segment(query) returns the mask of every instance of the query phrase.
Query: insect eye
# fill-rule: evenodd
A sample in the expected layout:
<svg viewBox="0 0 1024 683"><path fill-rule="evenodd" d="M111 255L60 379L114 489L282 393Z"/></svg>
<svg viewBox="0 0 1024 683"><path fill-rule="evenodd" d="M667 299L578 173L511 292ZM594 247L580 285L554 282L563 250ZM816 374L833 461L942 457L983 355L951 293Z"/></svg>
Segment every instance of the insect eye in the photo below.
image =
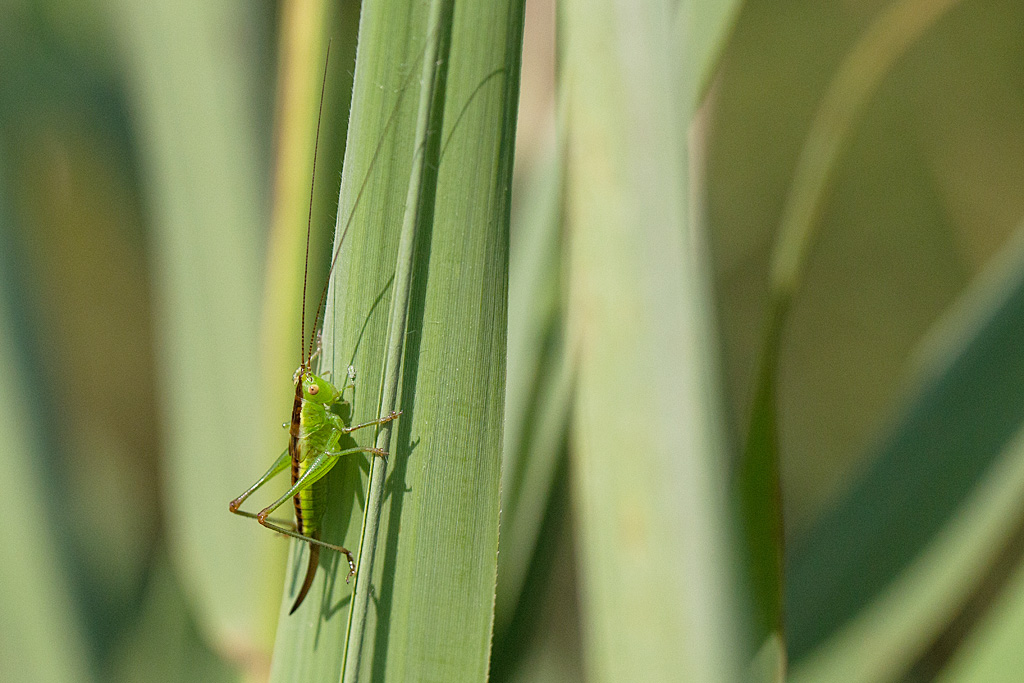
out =
<svg viewBox="0 0 1024 683"><path fill-rule="evenodd" d="M319 391L319 386L315 384L311 384L308 388L308 393L312 395L316 395Z"/></svg>

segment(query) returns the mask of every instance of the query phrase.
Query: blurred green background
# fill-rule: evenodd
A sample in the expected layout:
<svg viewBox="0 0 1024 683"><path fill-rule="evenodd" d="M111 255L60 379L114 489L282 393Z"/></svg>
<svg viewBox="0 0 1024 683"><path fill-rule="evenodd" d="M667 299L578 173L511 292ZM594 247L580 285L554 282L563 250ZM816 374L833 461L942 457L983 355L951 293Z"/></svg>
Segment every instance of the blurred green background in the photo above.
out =
<svg viewBox="0 0 1024 683"><path fill-rule="evenodd" d="M165 9L140 0L82 1L0 0L0 460L7 517L0 533L0 681L265 680L287 544L227 514L226 506L278 451L281 391L291 372L265 368L268 270L281 5L270 1L205 3L189 0ZM1024 107L1024 4L1010 0L963 1L942 15L887 72L845 143L806 272L783 333L777 398L787 545L786 627L793 680L1020 680L1019 650L1024 642L1024 444ZM730 446L737 452L745 437L768 300L768 275L774 237L810 121L844 57L889 2L754 1L741 5L695 119L678 115L694 149L698 221L709 243ZM535 503L546 528L530 553L529 598L509 606L499 597L492 671L494 680L585 680L563 414L551 438L561 456L549 497ZM530 1L527 16L512 228L512 296L530 289L516 278L517 236L554 185L555 34L553 2ZM337 49L326 116L326 159L340 159L358 3L347 3L332 18ZM337 193L340 165L328 160L319 176L316 202L322 250Z"/></svg>

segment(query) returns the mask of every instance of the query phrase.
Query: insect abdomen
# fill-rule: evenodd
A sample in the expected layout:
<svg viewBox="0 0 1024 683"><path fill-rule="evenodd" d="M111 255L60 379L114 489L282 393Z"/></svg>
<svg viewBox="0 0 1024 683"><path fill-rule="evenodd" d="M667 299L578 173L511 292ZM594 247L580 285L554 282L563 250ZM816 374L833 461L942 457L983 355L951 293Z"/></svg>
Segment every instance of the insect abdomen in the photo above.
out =
<svg viewBox="0 0 1024 683"><path fill-rule="evenodd" d="M323 513L325 504L325 484L322 480L316 482L296 495L296 508L301 527L301 533L312 536L319 528L319 523ZM307 460L300 463L300 476L306 469L311 460Z"/></svg>

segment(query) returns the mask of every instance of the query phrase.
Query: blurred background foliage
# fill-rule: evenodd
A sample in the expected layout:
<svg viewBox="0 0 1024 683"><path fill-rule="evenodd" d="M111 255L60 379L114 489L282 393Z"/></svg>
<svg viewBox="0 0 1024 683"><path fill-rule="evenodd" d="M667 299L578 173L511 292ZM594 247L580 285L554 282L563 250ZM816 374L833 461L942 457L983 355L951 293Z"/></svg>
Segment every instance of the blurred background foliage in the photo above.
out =
<svg viewBox="0 0 1024 683"><path fill-rule="evenodd" d="M275 453L291 359L274 360L266 330L292 329L296 315L267 302L279 44L286 8L274 2L185 2L163 9L142 0L80 1L0 0L0 459L8 518L0 533L0 679L24 681L265 680L287 544L228 515L226 505ZM783 331L776 396L787 545L786 627L793 680L1019 681L1019 650L1024 638L1024 444L1024 223L1024 4L1011 0L962 0L913 43L870 98L843 149L806 274ZM529 0L527 7L512 233L506 459L501 546L492 669L495 681L583 681L589 671L569 470L571 377L564 354L561 258L561 152L555 136L555 9L549 1ZM707 73L689 63L680 73L699 95L695 125L685 110L677 116L692 145L696 226L709 244L730 453L744 443L766 311L773 240L808 126L843 57L889 2L748 1L735 8L735 23L717 23L725 47L706 49ZM348 91L357 3L342 3L327 21L339 43L329 88ZM321 255L338 190L340 165L323 161L316 201ZM340 159L348 100L337 94L325 111L326 159ZM680 2L677 10L700 23L699 3Z"/></svg>

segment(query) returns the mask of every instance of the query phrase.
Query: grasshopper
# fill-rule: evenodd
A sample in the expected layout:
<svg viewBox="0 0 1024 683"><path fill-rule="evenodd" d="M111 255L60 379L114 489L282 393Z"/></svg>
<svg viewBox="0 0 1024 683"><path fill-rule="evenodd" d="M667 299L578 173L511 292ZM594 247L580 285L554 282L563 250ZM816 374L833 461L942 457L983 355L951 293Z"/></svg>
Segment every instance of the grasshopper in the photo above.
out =
<svg viewBox="0 0 1024 683"><path fill-rule="evenodd" d="M312 362L320 353L319 347L313 352L314 343L319 337L314 330L307 349L305 342L305 314L300 334L301 362L294 374L295 392L290 422L286 424L289 434L287 447L263 476L229 504L230 512L255 519L264 526L278 532L308 542L310 550L305 578L289 614L294 613L302 603L314 581L321 548L328 548L345 555L349 566L346 582L355 574L355 564L352 552L345 547L321 541L319 523L326 509L326 482L322 479L342 457L360 453L386 458L388 454L382 450L370 447L340 448L341 438L356 430L388 423L400 416L400 410L362 424L350 424L351 406L344 398L344 390L354 387L354 370L350 367L347 380L340 389L325 377L328 373L315 374L312 370ZM241 510L241 506L248 497L275 476L290 467L292 485L281 497L258 513ZM295 523L273 520L268 516L289 500L293 499ZM312 177L315 185L316 159L327 72L325 64L314 150ZM311 228L313 190L311 186L309 223L307 227L306 269L303 282L303 312L305 308L309 245ZM354 205L329 269L333 271L344 237L356 210ZM322 310L327 290L325 285L314 320L314 329ZM366 178L355 200L362 196ZM329 62L329 44L325 62Z"/></svg>

